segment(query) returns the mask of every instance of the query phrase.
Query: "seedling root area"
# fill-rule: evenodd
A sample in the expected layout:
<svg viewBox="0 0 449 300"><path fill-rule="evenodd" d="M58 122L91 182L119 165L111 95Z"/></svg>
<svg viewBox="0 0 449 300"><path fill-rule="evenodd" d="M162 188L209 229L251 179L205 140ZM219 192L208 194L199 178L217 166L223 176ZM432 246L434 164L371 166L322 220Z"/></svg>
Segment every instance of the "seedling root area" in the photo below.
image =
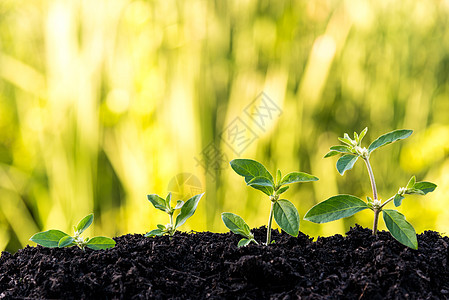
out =
<svg viewBox="0 0 449 300"><path fill-rule="evenodd" d="M268 246L252 244L246 247L237 248L238 241L241 237L232 233L220 234L207 232L199 233L177 233L172 239L167 236L146 238L142 235L126 235L115 238L117 243L115 248L96 251L89 249L82 251L76 247L60 248L27 247L12 255L3 251L0 260L0 299L212 299L307 299L449 299L448 238L430 230L418 235L419 250L413 250L399 243L387 232L380 231L377 236L373 236L371 230L357 226L348 231L346 238L340 235L314 240L301 233L296 238L273 229L271 238L276 242ZM266 227L253 230L256 240L263 240L266 233Z"/></svg>

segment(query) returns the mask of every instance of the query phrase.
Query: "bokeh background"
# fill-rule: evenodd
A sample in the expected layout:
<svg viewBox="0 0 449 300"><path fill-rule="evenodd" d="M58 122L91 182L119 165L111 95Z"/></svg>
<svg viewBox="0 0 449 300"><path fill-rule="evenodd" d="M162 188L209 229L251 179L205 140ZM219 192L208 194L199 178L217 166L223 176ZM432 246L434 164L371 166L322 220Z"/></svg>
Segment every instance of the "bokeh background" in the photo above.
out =
<svg viewBox="0 0 449 300"><path fill-rule="evenodd" d="M371 159L381 198L388 198L414 174L418 179L438 183L437 191L424 197L409 197L400 208L418 232L430 229L446 233L449 228L449 51L449 0L355 1L215 1L197 0L181 1L73 0L1 0L0 5L0 250L14 251L31 243L28 238L38 231L57 228L71 233L73 225L90 212L95 212L95 222L88 234L115 236L128 233L144 233L167 221L167 216L153 208L145 197L154 192L164 196L171 190L178 199L199 192L206 192L195 215L180 230L225 232L219 213L229 211L243 216L252 228L267 224L270 204L264 194L245 186L243 179L232 171L228 162L236 157L258 159L273 173L278 167L284 173L298 170L316 175L321 181L294 185L284 196L296 205L302 217L312 205L338 193L354 194L362 198L371 194L369 180L364 164L360 162L342 177L335 169L336 158L322 159L329 147L338 143L337 137L368 127L365 146L383 133L402 128L413 129L415 133L408 139L377 150ZM322 225L301 221L300 230L314 237L343 234L355 223L372 228L372 215L365 211L351 218Z"/></svg>

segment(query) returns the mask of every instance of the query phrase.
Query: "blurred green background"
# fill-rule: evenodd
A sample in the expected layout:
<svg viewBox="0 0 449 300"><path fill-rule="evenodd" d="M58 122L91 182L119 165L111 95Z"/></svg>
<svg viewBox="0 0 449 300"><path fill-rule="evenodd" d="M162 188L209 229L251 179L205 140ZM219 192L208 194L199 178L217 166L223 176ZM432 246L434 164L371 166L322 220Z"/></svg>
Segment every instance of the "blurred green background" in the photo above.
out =
<svg viewBox="0 0 449 300"><path fill-rule="evenodd" d="M45 1L1 0L0 5L0 250L14 251L32 242L28 240L37 231L55 228L71 232L71 226L90 212L95 212L94 227L87 233L114 236L129 233L145 233L160 223L168 223L167 216L153 208L146 198L146 194L155 193L165 196L171 190L179 199L201 191L207 192L195 214L180 230L225 232L219 213L229 211L243 216L252 228L267 224L270 203L263 193L244 186L243 179L232 171L228 162L237 157L258 159L273 173L279 167L284 173L298 170L316 175L321 181L294 185L285 195L298 207L301 217L314 204L338 193L354 194L364 198L372 193L365 165L360 162L342 178L335 169L336 158L322 159L330 146L338 144L337 137L369 127L364 146L383 133L402 128L414 129L411 138L377 150L371 159L381 199L388 198L412 176L439 184L436 191L424 197L409 197L400 209L418 232L430 229L446 233L449 228L449 156L449 0L384 1L368 0L340 1L127 1L123 0ZM372 215L365 211L351 218L322 225L301 221L300 230L314 237L345 233L355 222L371 228Z"/></svg>

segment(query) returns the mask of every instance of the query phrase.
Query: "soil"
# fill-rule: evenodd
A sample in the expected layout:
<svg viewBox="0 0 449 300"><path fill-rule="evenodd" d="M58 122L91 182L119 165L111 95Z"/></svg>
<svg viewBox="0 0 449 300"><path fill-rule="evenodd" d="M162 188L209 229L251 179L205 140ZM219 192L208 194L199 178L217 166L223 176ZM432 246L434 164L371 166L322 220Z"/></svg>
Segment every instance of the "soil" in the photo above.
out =
<svg viewBox="0 0 449 300"><path fill-rule="evenodd" d="M207 232L197 233L177 233L173 240L166 237L146 238L138 234L116 237L116 248L98 251L87 249L83 251L75 247L59 249L27 246L13 255L3 251L0 260L0 299L206 299L449 299L448 238L430 230L418 235L419 250L413 250L400 244L386 232L379 232L377 237L372 236L371 230L356 226L344 237L340 235L314 240L301 233L295 238L273 229L273 238L276 242L268 247L254 244L241 248L236 247L240 237L231 233L221 234ZM253 229L257 240L264 241L266 228Z"/></svg>

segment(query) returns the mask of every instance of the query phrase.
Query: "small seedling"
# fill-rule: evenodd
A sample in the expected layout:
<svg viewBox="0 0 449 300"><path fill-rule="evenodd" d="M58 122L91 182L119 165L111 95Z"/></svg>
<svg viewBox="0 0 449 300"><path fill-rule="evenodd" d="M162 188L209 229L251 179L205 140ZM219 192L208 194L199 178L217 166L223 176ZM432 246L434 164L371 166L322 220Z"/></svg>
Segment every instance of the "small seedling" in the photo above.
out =
<svg viewBox="0 0 449 300"><path fill-rule="evenodd" d="M243 176L247 185L261 191L270 197L271 207L268 222L266 245L271 244L271 226L273 217L282 230L291 235L296 237L299 232L299 223L300 221L299 214L295 206L289 201L285 199L279 199L281 194L287 191L289 187L288 184L299 182L307 182L319 180L317 177L301 172L292 172L282 177L280 170L277 170L275 181L273 177L262 164L256 161L248 159L235 159L230 162L232 168L238 175ZM248 225L244 222L242 218L236 215L228 213L222 213L222 219L226 226L233 232L246 237L239 242L239 246L247 245L251 242L257 243L249 230Z"/></svg>
<svg viewBox="0 0 449 300"><path fill-rule="evenodd" d="M84 238L80 236L92 223L94 218L94 214L89 214L80 221L77 226L74 226L74 230L75 232L73 237L59 230L53 230L53 229L42 232L37 233L30 238L30 240L42 246L52 248L58 247L61 248L66 247L77 246L83 250L85 249L85 247L95 250L105 249L114 247L116 243L113 239L106 237L99 236L99 237L88 238Z"/></svg>
<svg viewBox="0 0 449 300"><path fill-rule="evenodd" d="M147 195L148 200L152 203L155 208L165 212L169 215L170 221L167 225L158 224L156 229L152 230L144 235L146 237L161 236L167 234L171 237L173 236L177 228L185 223L187 219L191 217L194 213L202 196L204 195L204 193L196 195L191 198L185 202L179 199L174 207L171 206L171 193L169 193L165 199L155 194ZM173 218L175 210L180 210L175 222Z"/></svg>
<svg viewBox="0 0 449 300"><path fill-rule="evenodd" d="M368 148L361 147L361 142L367 131L366 127L360 134L354 133L354 139L352 139L345 133L343 138L338 139L345 144L331 147L325 157L329 157L340 154L343 155L337 160L336 168L341 175L352 168L359 157L363 159L367 167L373 194L373 198L368 197L366 202L357 197L350 195L337 195L317 204L306 213L304 219L317 223L324 223L351 216L356 213L365 209L370 209L374 212L373 235L377 235L378 221L380 212L382 212L384 221L388 230L394 238L404 245L414 249L418 248L416 233L413 227L405 218L405 216L396 210L388 209L383 208L392 201L396 207L400 206L405 195L415 194L416 195L424 195L435 190L437 186L433 183L427 182L416 182L415 175L411 178L406 186L399 188L398 192L387 200L383 202L378 196L374 175L369 160L371 153L378 148L383 146L408 137L412 134L413 130L396 130L381 136L371 143Z"/></svg>

